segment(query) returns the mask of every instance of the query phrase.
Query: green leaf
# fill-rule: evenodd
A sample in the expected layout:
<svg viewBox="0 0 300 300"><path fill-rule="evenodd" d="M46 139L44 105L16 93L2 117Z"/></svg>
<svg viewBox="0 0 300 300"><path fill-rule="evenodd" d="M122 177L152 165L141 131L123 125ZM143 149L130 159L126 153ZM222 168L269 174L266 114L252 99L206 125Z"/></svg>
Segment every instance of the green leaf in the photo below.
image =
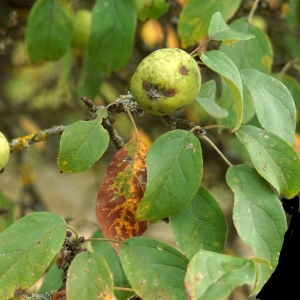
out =
<svg viewBox="0 0 300 300"><path fill-rule="evenodd" d="M217 124L222 125L234 126L236 122L236 112L235 108L232 104L233 100L230 91L226 83L223 78L221 81L222 89L222 93L218 103L225 109L228 111L228 117L220 119L217 119ZM242 122L243 124L247 123L253 118L255 114L255 110L252 98L248 90L247 89L243 89L243 111Z"/></svg>
<svg viewBox="0 0 300 300"><path fill-rule="evenodd" d="M216 100L216 84L214 80L210 80L201 86L201 90L196 99L197 101L207 113L216 118L224 118L228 116L228 111L217 104L215 100Z"/></svg>
<svg viewBox="0 0 300 300"><path fill-rule="evenodd" d="M39 293L44 293L51 290L58 290L62 285L62 280L63 270L58 268L56 264L57 263L53 263L47 272L42 285L39 291Z"/></svg>
<svg viewBox="0 0 300 300"><path fill-rule="evenodd" d="M82 74L82 78L81 80L82 82L79 91L79 95L82 96L86 97L89 99L94 99L98 93L99 91L100 86L103 80L104 74L94 67L90 60L88 53L86 51L84 58Z"/></svg>
<svg viewBox="0 0 300 300"><path fill-rule="evenodd" d="M242 18L233 22L230 26L231 29L242 33L252 35L250 34L256 35L254 39L239 42L229 47L224 43L221 44L219 50L228 56L235 64L239 70L247 68L252 68L262 72L268 74L270 73L273 60L273 52L271 43L268 37L263 31L256 27L249 24L246 18Z"/></svg>
<svg viewBox="0 0 300 300"><path fill-rule="evenodd" d="M272 271L266 265L258 265L258 281L254 292L260 290L275 269L278 262L278 257L283 241L284 234L286 230L286 221L284 212L281 204L279 200L274 194L267 182L252 168L244 165L230 167L227 172L226 177L227 183L234 193L235 201L233 211L233 220L238 233L242 240L254 250L256 257L263 258L269 260L273 269Z"/></svg>
<svg viewBox="0 0 300 300"><path fill-rule="evenodd" d="M35 283L42 275L60 249L64 241L66 233L66 227L65 222L61 217L51 213L45 212L33 213L22 218L6 229L0 236L0 284L1 288L0 295L0 299L9 299L25 290Z"/></svg>
<svg viewBox="0 0 300 300"><path fill-rule="evenodd" d="M97 253L87 252L82 252L77 254L70 266L68 270L67 282L66 287L66 292L68 296L68 300L89 299L111 299L113 292L113 279L111 275L107 264L103 256Z"/></svg>
<svg viewBox="0 0 300 300"><path fill-rule="evenodd" d="M240 4L241 0L228 0L224 2L217 0L206 1L200 0L189 0L182 11L179 18L178 29L178 33L182 43L183 48L186 48L195 44L204 38L207 34L208 28L209 28L210 20L214 13L220 12L224 19L226 21L232 17L238 8Z"/></svg>
<svg viewBox="0 0 300 300"><path fill-rule="evenodd" d="M157 19L165 14L168 10L170 6L170 3L168 3L164 0L134 0L139 20L144 21L148 19Z"/></svg>
<svg viewBox="0 0 300 300"><path fill-rule="evenodd" d="M102 126L100 121L108 115L105 108L97 111L98 116L95 120L89 121L79 121L68 126L63 132L60 143L60 148L57 160L58 166L61 172L68 173L73 173L85 171L89 168L103 155L107 148L109 141L109 136L107 131Z"/></svg>
<svg viewBox="0 0 300 300"><path fill-rule="evenodd" d="M224 21L219 11L212 16L208 31L208 35L212 40L223 41L224 41L225 44L229 46L241 40L247 40L251 39L255 37L253 34L246 34L236 31L230 29Z"/></svg>
<svg viewBox="0 0 300 300"><path fill-rule="evenodd" d="M199 190L190 203L181 211L177 214L170 217L170 221L177 245L184 255L190 258L201 249L202 250L208 250L216 252L222 252L226 241L227 231L227 227L225 217L218 203L215 199L204 187L200 186Z"/></svg>
<svg viewBox="0 0 300 300"><path fill-rule="evenodd" d="M295 103L296 108L299 109L300 109L300 86L298 82L295 78L290 76L286 74L280 73L275 73L277 74L272 74L272 76L282 82L288 89L292 96Z"/></svg>
<svg viewBox="0 0 300 300"><path fill-rule="evenodd" d="M13 224L14 220L14 205L12 201L3 194L0 191L0 233L2 232L11 225Z"/></svg>
<svg viewBox="0 0 300 300"><path fill-rule="evenodd" d="M88 49L90 58L95 67L104 73L109 73L113 70L119 69L125 66L131 54L133 45L135 28L136 26L136 11L132 0L108 0L110 1L97 0L92 11L92 20L91 31Z"/></svg>
<svg viewBox="0 0 300 300"><path fill-rule="evenodd" d="M138 219L145 220L158 220L168 217L177 213L185 207L192 199L198 190L202 174L202 152L199 140L193 134L183 130L174 130L159 137L153 144L149 150L146 157L147 173L148 178L145 193L138 207L136 215Z"/></svg>
<svg viewBox="0 0 300 300"><path fill-rule="evenodd" d="M235 134L243 145L245 146L251 158L253 164L258 173L271 184L272 184L279 194L285 194L287 198L292 198L300 191L300 159L295 149L285 141L273 133L263 130L253 126L243 125Z"/></svg>
<svg viewBox="0 0 300 300"><path fill-rule="evenodd" d="M245 69L241 71L243 83L251 94L254 104L257 116L260 123L264 129L276 134L290 144L293 145L296 122L296 112L294 100L286 87L278 80L253 69Z"/></svg>
<svg viewBox="0 0 300 300"><path fill-rule="evenodd" d="M134 237L127 240L121 244L120 253L120 258L126 274L135 292L144 299L151 300L163 299L166 300L180 300L185 299L184 282L184 278L188 262L187 258L175 249L166 244L156 240L144 237Z"/></svg>
<svg viewBox="0 0 300 300"><path fill-rule="evenodd" d="M92 247L95 252L101 254L105 259L113 276L114 286L121 287L125 287L130 288L131 286L125 274L119 258L114 248L108 242L104 241L92 241ZM124 291L119 291L115 290L114 293L118 300L126 300L130 296L130 292ZM104 238L103 234L99 229L93 234L92 238Z"/></svg>
<svg viewBox="0 0 300 300"><path fill-rule="evenodd" d="M234 64L226 55L219 51L213 50L214 51L209 51L201 54L201 57L204 64L212 70L216 72L223 77L227 84L229 88L235 104L236 114L237 117L235 127L233 131L237 130L242 122L243 110L243 92L242 81L239 72L237 68Z"/></svg>
<svg viewBox="0 0 300 300"><path fill-rule="evenodd" d="M226 298L235 286L254 283L255 275L255 264L249 259L233 257L228 255L220 254L203 250L197 253L191 260L188 267L185 279L185 287L187 295L187 299L216 300Z"/></svg>
<svg viewBox="0 0 300 300"><path fill-rule="evenodd" d="M63 56L69 46L71 40L72 28L71 8L68 0L37 0L31 10L26 31L25 40L28 50L30 59L37 63L46 60L57 60Z"/></svg>

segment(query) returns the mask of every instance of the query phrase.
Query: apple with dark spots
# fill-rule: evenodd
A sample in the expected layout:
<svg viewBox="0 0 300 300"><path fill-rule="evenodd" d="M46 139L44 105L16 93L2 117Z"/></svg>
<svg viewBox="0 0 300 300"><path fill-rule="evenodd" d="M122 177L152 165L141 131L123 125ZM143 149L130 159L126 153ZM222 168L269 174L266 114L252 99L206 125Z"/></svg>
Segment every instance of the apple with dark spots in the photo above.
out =
<svg viewBox="0 0 300 300"><path fill-rule="evenodd" d="M0 172L2 171L4 167L7 163L9 159L10 151L10 147L9 143L4 135L0 131Z"/></svg>
<svg viewBox="0 0 300 300"><path fill-rule="evenodd" d="M181 49L173 48L156 50L148 56L140 63L131 80L130 89L135 101L147 112L160 116L167 115L184 107L194 101L199 93L201 86L201 76L199 68L193 57Z"/></svg>

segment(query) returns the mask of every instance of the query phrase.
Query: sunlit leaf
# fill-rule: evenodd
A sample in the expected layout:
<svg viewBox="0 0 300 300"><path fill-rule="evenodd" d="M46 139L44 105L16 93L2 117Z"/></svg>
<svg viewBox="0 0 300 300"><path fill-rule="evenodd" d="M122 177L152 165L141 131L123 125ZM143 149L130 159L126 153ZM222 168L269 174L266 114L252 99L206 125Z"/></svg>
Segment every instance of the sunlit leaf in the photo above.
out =
<svg viewBox="0 0 300 300"><path fill-rule="evenodd" d="M225 109L219 106L216 102L216 83L214 80L210 80L201 86L201 90L196 99L197 101L207 113L216 118L224 118L228 116L228 111Z"/></svg>
<svg viewBox="0 0 300 300"><path fill-rule="evenodd" d="M227 84L229 88L235 104L236 114L236 122L234 130L238 129L242 121L243 111L243 89L242 82L239 71L235 65L226 55L219 51L215 50L211 51L208 51L200 55L204 64L212 70L216 72L223 77Z"/></svg>
<svg viewBox="0 0 300 300"><path fill-rule="evenodd" d="M208 36L213 40L224 41L225 44L229 46L241 40L247 40L251 39L255 37L253 34L247 34L232 30L224 21L219 11L212 16L208 31Z"/></svg>
<svg viewBox="0 0 300 300"><path fill-rule="evenodd" d="M70 266L68 270L66 289L68 300L87 299L112 299L113 293L113 279L106 261L103 256L97 253L87 252L82 252L77 254Z"/></svg>
<svg viewBox="0 0 300 300"><path fill-rule="evenodd" d="M210 20L214 13L220 12L224 19L226 21L234 15L240 4L241 0L230 0L226 1L212 0L208 1L198 0L189 0L182 11L180 15L178 27L178 31L182 44L183 48L193 45L203 39L207 34L210 22Z"/></svg>
<svg viewBox="0 0 300 300"><path fill-rule="evenodd" d="M104 73L109 73L113 70L121 69L127 63L132 51L135 28L137 20L136 15L136 10L132 0L108 0L110 1L97 0L92 10L92 20L91 31L88 49L90 59L95 66Z"/></svg>
<svg viewBox="0 0 300 300"><path fill-rule="evenodd" d="M145 194L137 210L137 217L142 220L157 220L168 217L175 214L184 208L192 199L196 193L199 187L202 174L202 150L198 139L193 134L183 130L174 130L159 137L153 144L148 152L146 161L148 176L147 184Z"/></svg>
<svg viewBox="0 0 300 300"><path fill-rule="evenodd" d="M277 135L292 145L293 142L296 124L296 110L294 101L289 91L279 80L253 69L243 69L241 72L243 83L251 94L255 107L258 120L264 129Z"/></svg>
<svg viewBox="0 0 300 300"><path fill-rule="evenodd" d="M9 299L33 285L42 275L50 264L54 257L60 249L64 241L66 233L66 227L65 222L60 216L46 212L41 212L37 213L33 213L22 218L6 229L0 236L0 299Z"/></svg>
<svg viewBox="0 0 300 300"><path fill-rule="evenodd" d="M187 258L178 251L170 246L166 244L156 240L144 237L138 237L129 239L121 245L120 254L120 258L126 274L133 288L138 295L144 299L151 300L163 299L166 300L181 300L185 299L184 282L184 278L188 262Z"/></svg>
<svg viewBox="0 0 300 300"><path fill-rule="evenodd" d="M185 286L187 299L192 300L198 299L209 300L218 300L225 299L230 293L235 286L253 283L255 276L255 265L251 260L202 250L195 255L191 260L188 267L185 279Z"/></svg>
<svg viewBox="0 0 300 300"><path fill-rule="evenodd" d="M252 168L244 165L237 165L229 168L226 175L226 181L234 193L235 201L233 211L233 220L237 231L242 240L250 246L254 251L256 257L267 259L274 270L270 270L266 265L258 264L258 281L254 293L261 289L277 266L280 251L282 246L284 234L286 229L286 218L281 204L279 200L274 194L267 182Z"/></svg>
<svg viewBox="0 0 300 300"><path fill-rule="evenodd" d="M95 119L90 121L79 121L72 124L67 127L62 134L57 162L60 171L66 173L73 173L85 171L89 168L103 155L107 148L109 140L108 132L104 129L101 123L103 118L107 117L107 112L105 108L97 112L99 116Z"/></svg>
<svg viewBox="0 0 300 300"><path fill-rule="evenodd" d="M272 184L279 194L285 194L287 198L293 198L300 190L300 159L295 149L284 140L273 133L269 132L253 126L243 125L236 133L236 135L240 141L246 148L251 158L253 164L258 173L270 183Z"/></svg>
<svg viewBox="0 0 300 300"><path fill-rule="evenodd" d="M176 242L180 249L188 258L192 258L200 249L218 252L222 252L225 244L227 232L227 227L225 217L218 203L215 199L205 188L201 186L191 202L181 211L177 214L170 217L170 222Z"/></svg>
<svg viewBox="0 0 300 300"><path fill-rule="evenodd" d="M146 184L147 172L146 170L145 159L148 148L143 142L139 141L134 138L122 147L117 153L111 162L109 167L105 175L101 186L98 192L97 200L96 213L99 225L105 237L111 239L123 241L131 237L142 235L147 228L149 222L145 221L140 221L136 219L136 211L142 197L143 197ZM120 245L117 243L112 243L113 247L118 250Z"/></svg>
<svg viewBox="0 0 300 300"><path fill-rule="evenodd" d="M271 43L267 35L263 31L247 22L249 21L245 18L241 18L236 20L230 24L230 29L247 34L251 34L255 35L255 38L237 43L229 47L224 43L221 44L219 50L228 56L235 64L239 70L247 68L252 68L264 73L268 74L270 73L273 60L273 52Z"/></svg>
<svg viewBox="0 0 300 300"><path fill-rule="evenodd" d="M34 62L40 62L46 60L56 60L62 57L66 51L71 41L72 27L71 8L68 0L37 0L31 10L26 31L25 41L27 46L30 58Z"/></svg>

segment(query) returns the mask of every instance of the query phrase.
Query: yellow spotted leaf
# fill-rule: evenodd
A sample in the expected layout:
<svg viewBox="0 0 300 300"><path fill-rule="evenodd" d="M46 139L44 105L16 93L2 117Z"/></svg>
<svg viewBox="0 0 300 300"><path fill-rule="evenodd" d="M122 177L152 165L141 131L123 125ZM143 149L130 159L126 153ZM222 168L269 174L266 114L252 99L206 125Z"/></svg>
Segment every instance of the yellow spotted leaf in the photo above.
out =
<svg viewBox="0 0 300 300"><path fill-rule="evenodd" d="M109 167L105 175L101 186L98 192L96 210L97 219L104 236L109 239L123 241L129 238L142 235L148 227L148 221L140 221L136 219L136 211L145 190L147 175L145 162L146 154L149 148L143 143L135 138L131 140L120 149L111 162ZM120 243L112 243L112 246L119 252Z"/></svg>

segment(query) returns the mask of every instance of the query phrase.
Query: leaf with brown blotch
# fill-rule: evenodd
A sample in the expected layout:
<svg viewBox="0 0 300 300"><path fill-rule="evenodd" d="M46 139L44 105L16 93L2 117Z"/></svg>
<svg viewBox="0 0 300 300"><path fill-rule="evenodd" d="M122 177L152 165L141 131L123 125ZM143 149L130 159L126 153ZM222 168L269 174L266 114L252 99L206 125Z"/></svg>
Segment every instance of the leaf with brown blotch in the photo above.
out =
<svg viewBox="0 0 300 300"><path fill-rule="evenodd" d="M111 162L105 175L101 186L98 192L96 208L96 214L99 225L105 237L111 239L123 241L131 237L140 236L144 233L148 226L148 221L138 221L135 216L138 205L144 194L147 176L145 161L148 148L144 143L134 138L122 147L117 153ZM120 243L111 243L114 248L119 251Z"/></svg>

